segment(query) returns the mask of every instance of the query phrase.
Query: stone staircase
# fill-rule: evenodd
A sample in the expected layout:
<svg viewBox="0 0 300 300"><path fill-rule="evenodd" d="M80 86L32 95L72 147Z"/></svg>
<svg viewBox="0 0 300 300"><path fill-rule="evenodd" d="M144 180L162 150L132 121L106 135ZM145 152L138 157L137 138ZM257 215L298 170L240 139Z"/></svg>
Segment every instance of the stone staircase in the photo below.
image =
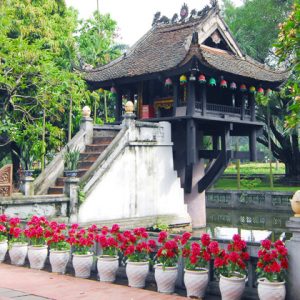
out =
<svg viewBox="0 0 300 300"><path fill-rule="evenodd" d="M80 153L80 158L78 166L78 173L77 177L80 178L86 173L102 153L112 141L120 130L110 129L104 130L102 128L95 126L93 132L93 139L92 144L86 145L85 151ZM51 186L48 190L48 194L63 194L64 184L66 177L58 177L55 182L55 186Z"/></svg>

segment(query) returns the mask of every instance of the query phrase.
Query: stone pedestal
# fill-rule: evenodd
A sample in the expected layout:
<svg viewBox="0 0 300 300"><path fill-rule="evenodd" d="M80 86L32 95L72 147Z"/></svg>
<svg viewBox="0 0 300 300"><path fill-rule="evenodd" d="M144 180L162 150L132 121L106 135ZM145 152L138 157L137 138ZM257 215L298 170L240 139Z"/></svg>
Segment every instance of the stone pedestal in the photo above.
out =
<svg viewBox="0 0 300 300"><path fill-rule="evenodd" d="M92 143L93 135L93 128L94 124L93 123L93 119L90 117L83 117L81 121L80 128L81 129L82 129L86 132L85 139L85 144L90 144Z"/></svg>
<svg viewBox="0 0 300 300"><path fill-rule="evenodd" d="M76 223L78 219L78 191L79 185L78 187L79 179L80 178L73 177L72 177L65 179L64 192L70 199L69 210L69 219L71 223Z"/></svg>
<svg viewBox="0 0 300 300"><path fill-rule="evenodd" d="M287 299L300 300L299 286L300 280L300 223L300 217L291 217L289 221L287 221L286 226L292 233L292 238L286 242L287 249L288 247L289 259L288 279L287 282Z"/></svg>
<svg viewBox="0 0 300 300"><path fill-rule="evenodd" d="M34 178L30 176L24 176L22 179L22 191L25 196L30 196L34 195L34 185L33 187Z"/></svg>

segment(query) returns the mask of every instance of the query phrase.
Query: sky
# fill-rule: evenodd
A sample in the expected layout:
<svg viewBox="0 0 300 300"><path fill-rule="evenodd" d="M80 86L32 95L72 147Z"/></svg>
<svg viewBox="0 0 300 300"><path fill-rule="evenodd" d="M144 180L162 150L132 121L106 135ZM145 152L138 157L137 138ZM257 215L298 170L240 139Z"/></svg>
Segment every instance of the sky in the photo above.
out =
<svg viewBox="0 0 300 300"><path fill-rule="evenodd" d="M158 11L170 18L176 13L179 14L180 9L184 1L188 6L190 10L194 9L198 10L202 9L205 5L209 4L209 0L125 0L127 1L119 0L98 0L100 13L110 13L111 17L118 23L118 31L119 37L117 41L131 46L151 28L151 26L154 14ZM66 0L67 5L71 6L78 10L80 18L88 19L97 8L97 0ZM241 1L239 0L234 0L235 4Z"/></svg>

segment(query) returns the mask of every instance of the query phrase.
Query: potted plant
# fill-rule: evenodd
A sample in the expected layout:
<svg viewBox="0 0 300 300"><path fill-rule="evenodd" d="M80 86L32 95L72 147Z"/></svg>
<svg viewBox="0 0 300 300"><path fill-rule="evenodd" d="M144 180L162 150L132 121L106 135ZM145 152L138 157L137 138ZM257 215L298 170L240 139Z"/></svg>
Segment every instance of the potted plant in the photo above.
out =
<svg viewBox="0 0 300 300"><path fill-rule="evenodd" d="M100 256L98 256L97 265L98 272L100 281L105 282L114 282L116 279L116 273L118 269L119 265L119 259L118 255L119 245L121 239L120 228L118 224L114 224L111 229L105 226L102 228L101 233L96 236L96 240L99 244L102 252Z"/></svg>
<svg viewBox="0 0 300 300"><path fill-rule="evenodd" d="M73 267L75 271L75 276L81 278L90 278L91 270L93 262L93 252L89 250L94 244L95 237L97 229L96 225L92 225L88 230L84 229L80 229L78 224L72 224L70 231L69 229L69 234L68 243L72 246L74 250L72 254L73 256Z"/></svg>
<svg viewBox="0 0 300 300"><path fill-rule="evenodd" d="M20 226L21 220L17 217L9 219L9 233L11 237L9 243L9 254L11 262L11 264L18 266L20 266L24 265L26 257L27 257L28 249L28 243L24 233L24 231Z"/></svg>
<svg viewBox="0 0 300 300"><path fill-rule="evenodd" d="M132 287L139 288L144 288L147 275L148 275L149 270L150 254L156 249L156 244L154 240L148 240L148 234L145 228L136 228L132 231L125 231L123 235L124 237L123 243L121 247L123 251L124 255L126 259L126 272L128 279L128 285Z"/></svg>
<svg viewBox="0 0 300 300"><path fill-rule="evenodd" d="M220 275L220 283L219 283L221 295L223 300L239 300L243 293L245 287L246 273L246 261L248 261L250 257L246 249L246 242L241 239L240 235L236 234L233 237L233 239L227 247L227 252L223 249L218 252L215 256L214 265L216 269L217 274Z"/></svg>
<svg viewBox="0 0 300 300"><path fill-rule="evenodd" d="M4 261L8 248L7 230L7 225L8 219L6 215L0 215L0 263Z"/></svg>
<svg viewBox="0 0 300 300"><path fill-rule="evenodd" d="M208 282L208 271L207 266L211 258L211 252L210 247L211 243L216 243L216 245L211 247L214 251L218 250L218 242L211 242L209 234L203 234L199 242L186 243L183 248L182 253L184 260L185 269L184 270L184 281L187 291L187 297L193 297L202 298L204 297Z"/></svg>
<svg viewBox="0 0 300 300"><path fill-rule="evenodd" d="M26 237L30 240L30 245L28 249L28 257L30 265L30 268L40 270L44 268L45 263L48 253L48 248L46 244L46 238L45 234L48 228L49 223L47 219L44 217L33 216L27 223L27 226L24 232Z"/></svg>
<svg viewBox="0 0 300 300"><path fill-rule="evenodd" d="M178 266L178 260L180 251L179 246L179 238L168 239L168 233L165 231L160 231L158 238L158 242L160 246L156 255L156 260L157 264L155 266L155 278L157 285L158 292L165 293L170 293L168 294L174 293L175 289L175 283L177 278Z"/></svg>
<svg viewBox="0 0 300 300"><path fill-rule="evenodd" d="M77 167L78 169L78 164L80 156L80 152L76 147L74 150L70 150L69 146L66 146L66 151L64 154L64 166L65 170L64 172L66 177L76 177L78 172Z"/></svg>
<svg viewBox="0 0 300 300"><path fill-rule="evenodd" d="M261 242L261 246L258 255L258 261L256 271L259 277L258 282L258 291L259 299L264 300L269 300L274 299L281 300L285 299L286 292L285 283L286 272L288 268L288 259L287 257L288 253L287 249L282 241L278 240L274 243L269 240L265 240Z"/></svg>
<svg viewBox="0 0 300 300"><path fill-rule="evenodd" d="M50 253L49 258L52 270L52 272L63 274L66 272L66 267L70 257L70 245L67 241L66 232L66 224L62 223L60 224L52 220L49 225L50 228L46 232L47 243L50 249Z"/></svg>
<svg viewBox="0 0 300 300"><path fill-rule="evenodd" d="M22 176L24 177L28 177L32 176L34 172L33 168L33 164L35 160L35 156L28 144L23 141L20 148L20 153L17 153L15 150L14 152L19 158L22 170L21 171Z"/></svg>

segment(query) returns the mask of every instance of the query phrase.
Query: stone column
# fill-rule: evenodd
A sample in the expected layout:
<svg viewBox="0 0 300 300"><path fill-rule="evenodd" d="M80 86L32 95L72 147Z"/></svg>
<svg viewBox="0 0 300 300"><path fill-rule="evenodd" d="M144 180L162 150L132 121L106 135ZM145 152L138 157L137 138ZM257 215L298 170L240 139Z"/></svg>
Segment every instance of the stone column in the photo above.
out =
<svg viewBox="0 0 300 300"><path fill-rule="evenodd" d="M65 180L64 191L64 193L68 196L70 200L69 209L69 219L72 224L72 222L76 223L78 219L78 191L79 185L78 187L79 179L79 178L74 177L70 177Z"/></svg>
<svg viewBox="0 0 300 300"><path fill-rule="evenodd" d="M93 135L93 129L94 123L93 125L93 120L90 116L91 112L90 108L88 106L84 106L82 110L82 116L83 116L81 121L80 128L86 131L85 140L85 144L90 144L92 143Z"/></svg>
<svg viewBox="0 0 300 300"><path fill-rule="evenodd" d="M287 221L286 226L292 234L292 238L286 242L287 249L288 247L289 259L288 279L287 282L287 299L300 300L299 286L300 280L300 250L299 252L300 246L300 217L292 217Z"/></svg>
<svg viewBox="0 0 300 300"><path fill-rule="evenodd" d="M22 188L23 194L26 196L33 196L34 194L34 185L33 187L34 178L30 176L24 176L22 179L22 186L23 184Z"/></svg>

